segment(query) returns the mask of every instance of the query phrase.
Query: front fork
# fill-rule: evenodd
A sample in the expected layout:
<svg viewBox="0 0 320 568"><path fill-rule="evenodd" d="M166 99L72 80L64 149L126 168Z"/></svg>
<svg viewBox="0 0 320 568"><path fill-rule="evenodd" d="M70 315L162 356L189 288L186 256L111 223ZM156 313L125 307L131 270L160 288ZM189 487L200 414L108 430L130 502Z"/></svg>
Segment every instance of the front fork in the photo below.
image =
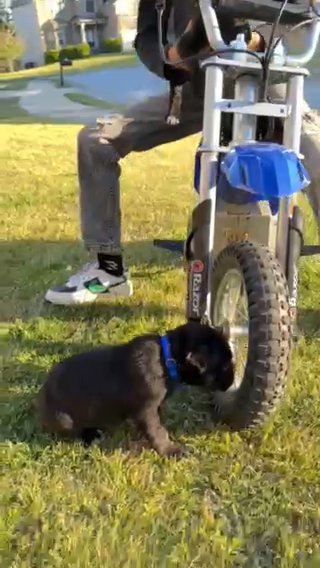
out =
<svg viewBox="0 0 320 568"><path fill-rule="evenodd" d="M286 197L281 199L279 210L277 224L276 255L281 265L287 279L289 295L289 313L292 324L293 336L297 337L297 309L299 277L299 262L302 250L303 242L303 216L299 207L294 204L294 197ZM285 120L284 127L284 137L283 142L287 147L293 149L299 156L300 150L303 110L304 75L290 77L287 87L286 99L291 108L290 116Z"/></svg>
<svg viewBox="0 0 320 568"><path fill-rule="evenodd" d="M211 300L213 265L214 238L219 151L221 124L221 111L218 106L223 97L223 70L217 66L207 68L204 108L203 137L200 149L200 202L193 211L191 229L186 246L186 257L188 264L187 320L203 321L211 324L212 311ZM303 218L299 207L294 207L292 217L290 218L292 198L282 198L280 205L277 224L276 255L288 280L290 315L294 329L296 324L298 288L298 265L301 254L303 235ZM287 101L291 107L291 113L284 126L284 144L299 154L303 105L303 76L295 76L289 79ZM233 136L235 140L254 138L256 123L248 121L235 121ZM235 89L237 98L255 101L255 82L247 79L237 80Z"/></svg>
<svg viewBox="0 0 320 568"><path fill-rule="evenodd" d="M188 264L188 285L186 313L187 320L200 321L211 325L211 285L213 270L213 259L217 187L219 150L221 126L221 112L219 104L223 97L223 70L217 66L210 66L206 71L206 85L205 89L202 142L199 149L200 165L200 176L199 187L200 201L193 211L191 229L186 245L186 257Z"/></svg>
<svg viewBox="0 0 320 568"><path fill-rule="evenodd" d="M210 324L210 317L211 313L210 304L208 308L208 293L211 289L209 286L209 282L211 266L210 253L210 222L212 215L212 201L209 199L198 204L193 211L190 231L186 245L185 254L188 268L187 289L187 303L186 310L187 320L192 321L204 322Z"/></svg>
<svg viewBox="0 0 320 568"><path fill-rule="evenodd" d="M299 262L303 245L303 228L304 230L303 215L301 209L297 206L295 206L289 222L288 238L287 259L286 272L289 294L289 314L292 322L293 332L293 336L296 337L298 333L297 326L297 306L298 298L299 276Z"/></svg>
<svg viewBox="0 0 320 568"><path fill-rule="evenodd" d="M186 244L185 253L188 269L187 292L187 319L193 321L200 321L211 324L211 294L212 256L210 248L210 231L213 206L212 200L208 199L197 205L193 212L191 226ZM286 267L286 273L289 295L289 313L293 327L293 334L297 335L296 325L299 279L299 264L303 243L303 214L299 207L295 206L289 222L287 244Z"/></svg>

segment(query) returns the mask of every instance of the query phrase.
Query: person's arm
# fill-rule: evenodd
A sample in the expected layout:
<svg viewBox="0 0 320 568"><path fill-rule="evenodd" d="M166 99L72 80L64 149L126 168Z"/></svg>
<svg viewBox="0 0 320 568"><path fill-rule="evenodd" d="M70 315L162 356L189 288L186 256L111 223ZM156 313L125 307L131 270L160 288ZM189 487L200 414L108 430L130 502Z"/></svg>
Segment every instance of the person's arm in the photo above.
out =
<svg viewBox="0 0 320 568"><path fill-rule="evenodd" d="M164 79L169 80L176 84L181 84L185 82L189 79L189 74L183 69L164 64L162 60L159 48L158 26L157 19L157 13L155 7L155 2L151 0L140 0L138 12L137 35L134 44L137 54L142 63L153 73ZM165 13L163 19L163 35L166 39L170 11L172 6L172 0L167 0ZM168 58L173 61L178 59L178 55L174 49L169 47L167 51Z"/></svg>

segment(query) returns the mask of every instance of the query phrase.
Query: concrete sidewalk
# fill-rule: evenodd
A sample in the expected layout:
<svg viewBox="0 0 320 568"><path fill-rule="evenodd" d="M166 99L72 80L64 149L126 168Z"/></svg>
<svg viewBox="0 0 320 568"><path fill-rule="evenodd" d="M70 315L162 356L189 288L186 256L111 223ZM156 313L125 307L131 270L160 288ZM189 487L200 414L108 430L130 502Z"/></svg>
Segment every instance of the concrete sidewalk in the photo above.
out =
<svg viewBox="0 0 320 568"><path fill-rule="evenodd" d="M19 106L31 115L70 123L81 123L83 124L94 123L97 117L105 116L109 112L105 109L93 108L79 103L73 102L63 95L77 91L73 88L58 88L50 80L31 80L25 90L12 90L0 91L0 99L11 98L19 98Z"/></svg>

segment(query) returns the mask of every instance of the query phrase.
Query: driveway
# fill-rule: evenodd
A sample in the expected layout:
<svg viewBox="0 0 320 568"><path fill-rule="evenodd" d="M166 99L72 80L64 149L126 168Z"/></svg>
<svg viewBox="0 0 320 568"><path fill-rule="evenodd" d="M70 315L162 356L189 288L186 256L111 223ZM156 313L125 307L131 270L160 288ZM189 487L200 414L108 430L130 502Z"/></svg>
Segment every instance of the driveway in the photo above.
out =
<svg viewBox="0 0 320 568"><path fill-rule="evenodd" d="M110 113L106 108L92 107L71 101L64 95L77 91L108 102L109 107L128 106L141 101L150 96L168 92L167 82L154 75L141 65L133 68L121 68L90 71L68 76L67 81L70 88L60 89L49 80L39 79L30 81L26 89L18 91L0 91L0 98L14 97L19 99L20 106L30 114L40 117L48 117L59 121L80 123L84 124L93 123L98 116L104 116ZM307 100L311 107L320 109L320 99L318 95L320 80L320 71L317 71L307 82L305 91Z"/></svg>
<svg viewBox="0 0 320 568"><path fill-rule="evenodd" d="M141 65L136 66L138 67L129 68L97 70L73 75L68 77L68 83L84 91L92 96L103 99L114 104L130 105L140 101L149 96L160 94L168 90L167 82L154 75ZM313 73L312 77L306 80L305 96L309 104L312 108L320 108L319 86L320 84L320 70Z"/></svg>
<svg viewBox="0 0 320 568"><path fill-rule="evenodd" d="M19 106L28 113L39 118L50 119L54 121L81 124L87 124L94 123L98 116L104 116L107 112L106 110L93 107L74 102L68 99L65 95L74 92L74 88L57 88L52 81L39 79L30 81L26 89L14 91L8 90L0 91L0 105L2 99L11 98L15 98L19 99Z"/></svg>
<svg viewBox="0 0 320 568"><path fill-rule="evenodd" d="M76 74L73 74L68 77L68 83L74 87L86 92L92 96L103 99L113 104L130 105L143 100L149 96L156 95L166 92L168 88L167 82L148 71L145 67L139 65L131 68L121 68L103 69Z"/></svg>

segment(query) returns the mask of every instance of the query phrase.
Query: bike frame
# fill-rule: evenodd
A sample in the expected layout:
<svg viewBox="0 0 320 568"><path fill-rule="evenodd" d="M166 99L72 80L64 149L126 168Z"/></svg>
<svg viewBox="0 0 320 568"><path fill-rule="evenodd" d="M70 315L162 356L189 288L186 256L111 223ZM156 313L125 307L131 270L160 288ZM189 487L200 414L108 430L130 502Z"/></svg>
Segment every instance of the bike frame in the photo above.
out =
<svg viewBox="0 0 320 568"><path fill-rule="evenodd" d="M273 250L281 265L288 280L291 308L295 312L297 296L297 264L300 251L290 256L289 241L290 225L295 203L294 196L281 199L277 215L265 210L265 205L252 204L245 207L238 206L230 207L217 200L217 187L220 156L239 144L254 142L256 138L257 117L278 117L284 120L283 144L299 156L303 109L304 78L309 74L307 69L300 67L312 59L315 53L320 36L320 20L315 20L307 37L309 42L304 54L294 57L287 56L284 65L270 64L270 83L286 83L286 95L283 101L274 103L268 102L258 102L261 65L252 58L244 60L234 55L224 58L213 56L203 62L206 74L202 142L200 148L200 170L199 203L194 209L192 219L192 244L187 256L190 260L189 265L187 312L187 319L211 322L212 308L211 302L213 265L215 255L228 244L228 240L242 240L241 235L245 235L245 240L257 241ZM224 45L215 12L210 0L200 0L199 4L210 44L214 50L229 47ZM233 113L234 118L231 144L227 147L220 147L222 113ZM234 98L227 99L223 97L225 81L228 76L235 76ZM266 233L259 238L260 226L263 219ZM298 225L301 232L301 223L299 219ZM289 267L287 258L291 258Z"/></svg>

